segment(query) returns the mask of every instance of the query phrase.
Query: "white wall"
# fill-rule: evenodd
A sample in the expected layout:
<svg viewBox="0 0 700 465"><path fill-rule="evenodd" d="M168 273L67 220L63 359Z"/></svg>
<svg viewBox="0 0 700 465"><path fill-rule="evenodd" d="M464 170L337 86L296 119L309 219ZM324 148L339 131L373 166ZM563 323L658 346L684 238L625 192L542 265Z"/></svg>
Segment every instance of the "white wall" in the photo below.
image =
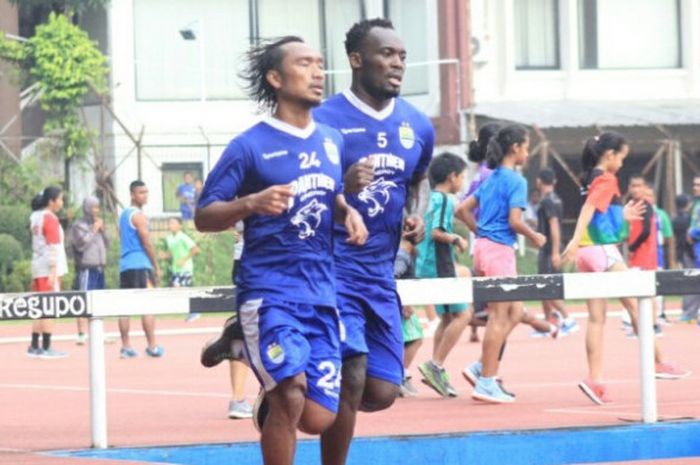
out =
<svg viewBox="0 0 700 465"><path fill-rule="evenodd" d="M203 130L212 143L218 146L211 149L211 165L219 158L222 148L230 139L256 122L261 116L254 105L247 100L191 101L140 101L136 99L134 25L134 0L113 0L108 7L109 37L111 54L113 109L135 136L144 128L145 153L153 156L156 165L165 162L201 162L207 170L205 140L199 128ZM128 184L137 177L136 153L126 156L134 145L115 122L112 129L114 136L115 164L121 164L117 170L114 181L118 196L122 203L129 205ZM151 194L147 211L157 214L163 210L161 174L152 161L144 155L142 162L142 177L149 187ZM439 92L438 65L429 65L430 94L409 97L411 101L434 115L439 111ZM425 17L430 25L426 41L429 45L426 59L435 60L438 56L437 23L437 0L424 0L428 10ZM383 9L383 0L365 0L365 7L369 17L381 16ZM202 144L199 148L176 149L152 148L147 146L163 144ZM207 47L207 62L211 54Z"/></svg>
<svg viewBox="0 0 700 465"><path fill-rule="evenodd" d="M477 102L504 100L558 100L563 99L586 100L635 100L700 98L700 0L680 0L682 61L680 69L591 70L578 68L578 0L559 0L560 48L561 69L555 70L516 70L514 56L513 19L513 2L519 0L472 0L472 28L475 36L481 40L483 53L476 57L476 70L474 74L475 98ZM617 17L618 21L634 23L635 14ZM628 0L630 12L634 10L636 0ZM637 27L637 34L648 33ZM628 30L634 28L626 24Z"/></svg>

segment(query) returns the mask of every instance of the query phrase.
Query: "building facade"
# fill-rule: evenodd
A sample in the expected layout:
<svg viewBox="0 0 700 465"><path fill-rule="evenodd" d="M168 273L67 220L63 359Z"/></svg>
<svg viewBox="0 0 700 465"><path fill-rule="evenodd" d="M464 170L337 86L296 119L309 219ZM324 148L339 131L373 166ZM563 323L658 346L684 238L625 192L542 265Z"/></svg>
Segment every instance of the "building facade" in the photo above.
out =
<svg viewBox="0 0 700 465"><path fill-rule="evenodd" d="M178 208L175 190L187 170L204 179L230 139L256 122L262 115L247 98L237 77L245 51L258 39L298 34L324 54L327 70L327 91L329 95L348 87L350 77L344 45L344 34L353 23L363 18L386 17L393 21L408 50L408 69L403 88L403 95L434 119L442 143L460 143L460 111L469 104L467 0L203 0L113 0L105 13L107 28L106 41L111 67L111 104L117 120L112 121L109 136L116 169L114 183L121 203L128 204L128 183L140 176L151 188L150 210L156 213L176 213Z"/></svg>
<svg viewBox="0 0 700 465"><path fill-rule="evenodd" d="M580 156L583 140L604 130L615 130L625 135L630 142L632 156L626 161L622 176L622 188L631 172L643 172L655 186L663 205L672 211L674 193L689 190L691 179L700 164L696 155L700 147L700 0L470 0L474 70L473 79L475 105L473 109L477 124L492 120L514 121L532 127L532 162L526 171L532 179L539 166L552 165L558 170L561 191L568 197L567 217L574 218L580 203L576 196Z"/></svg>

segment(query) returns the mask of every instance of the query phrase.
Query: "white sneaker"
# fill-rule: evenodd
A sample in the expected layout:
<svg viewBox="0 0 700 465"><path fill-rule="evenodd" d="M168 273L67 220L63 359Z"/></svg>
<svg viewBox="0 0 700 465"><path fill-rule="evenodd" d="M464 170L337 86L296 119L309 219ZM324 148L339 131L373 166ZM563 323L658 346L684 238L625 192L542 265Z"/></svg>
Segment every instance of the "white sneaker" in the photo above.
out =
<svg viewBox="0 0 700 465"><path fill-rule="evenodd" d="M232 400L229 402L228 417L231 419L241 419L252 418L253 412L252 406L248 404L245 400L239 401Z"/></svg>

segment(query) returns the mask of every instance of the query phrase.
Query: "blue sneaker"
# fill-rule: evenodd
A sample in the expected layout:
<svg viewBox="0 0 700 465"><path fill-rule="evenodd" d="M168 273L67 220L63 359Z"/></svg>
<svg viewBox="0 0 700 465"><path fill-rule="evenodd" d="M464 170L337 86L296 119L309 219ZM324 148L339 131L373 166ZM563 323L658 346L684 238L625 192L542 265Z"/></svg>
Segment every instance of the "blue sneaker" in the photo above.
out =
<svg viewBox="0 0 700 465"><path fill-rule="evenodd" d="M561 335L564 336L580 331L580 327L576 321L573 318L568 321L564 320L561 326Z"/></svg>
<svg viewBox="0 0 700 465"><path fill-rule="evenodd" d="M462 372L463 376L471 385L475 387L479 378L481 377L482 369L482 364L480 361L476 361L471 364L465 367Z"/></svg>
<svg viewBox="0 0 700 465"><path fill-rule="evenodd" d="M472 394L472 398L476 400L493 403L511 403L515 401L515 397L505 392L495 378L488 378L480 377L477 382Z"/></svg>
<svg viewBox="0 0 700 465"><path fill-rule="evenodd" d="M164 354L164 349L160 346L156 346L156 347L152 349L147 347L145 351L148 356L156 358L162 357Z"/></svg>
<svg viewBox="0 0 700 465"><path fill-rule="evenodd" d="M45 360L54 359L58 359L65 358L69 355L65 352L59 351L49 348L50 349L42 350L41 353L37 356L41 359L47 359Z"/></svg>
<svg viewBox="0 0 700 465"><path fill-rule="evenodd" d="M31 358L39 358L43 351L42 349L38 347L34 347L30 346L27 350L27 356Z"/></svg>
<svg viewBox="0 0 700 465"><path fill-rule="evenodd" d="M123 359L129 359L134 358L138 356L138 352L134 349L131 347L123 347L120 351L120 358Z"/></svg>

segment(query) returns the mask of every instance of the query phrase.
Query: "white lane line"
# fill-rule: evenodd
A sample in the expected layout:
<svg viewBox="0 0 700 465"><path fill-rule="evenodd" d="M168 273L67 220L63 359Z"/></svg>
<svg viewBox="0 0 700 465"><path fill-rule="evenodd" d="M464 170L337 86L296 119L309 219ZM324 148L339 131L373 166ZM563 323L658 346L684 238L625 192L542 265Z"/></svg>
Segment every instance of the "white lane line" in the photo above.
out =
<svg viewBox="0 0 700 465"><path fill-rule="evenodd" d="M187 397L201 397L230 398L229 394L206 392L173 391L163 390L150 390L140 389L118 388L108 388L106 392L117 394L151 395L164 396ZM88 387L79 386L59 385L23 384L0 384L0 389L26 389L43 390L62 391L85 392L89 391Z"/></svg>
<svg viewBox="0 0 700 465"><path fill-rule="evenodd" d="M204 327L200 328L168 329L155 330L157 336L189 335L212 334L217 334L221 333L222 327ZM25 343L30 342L30 337L20 336L22 337L10 337L0 338L0 344ZM52 341L77 341L77 335L52 335ZM113 342L119 339L121 333L117 332L106 332L105 335L106 342ZM145 337L145 333L141 330L130 332L130 336L141 337Z"/></svg>

